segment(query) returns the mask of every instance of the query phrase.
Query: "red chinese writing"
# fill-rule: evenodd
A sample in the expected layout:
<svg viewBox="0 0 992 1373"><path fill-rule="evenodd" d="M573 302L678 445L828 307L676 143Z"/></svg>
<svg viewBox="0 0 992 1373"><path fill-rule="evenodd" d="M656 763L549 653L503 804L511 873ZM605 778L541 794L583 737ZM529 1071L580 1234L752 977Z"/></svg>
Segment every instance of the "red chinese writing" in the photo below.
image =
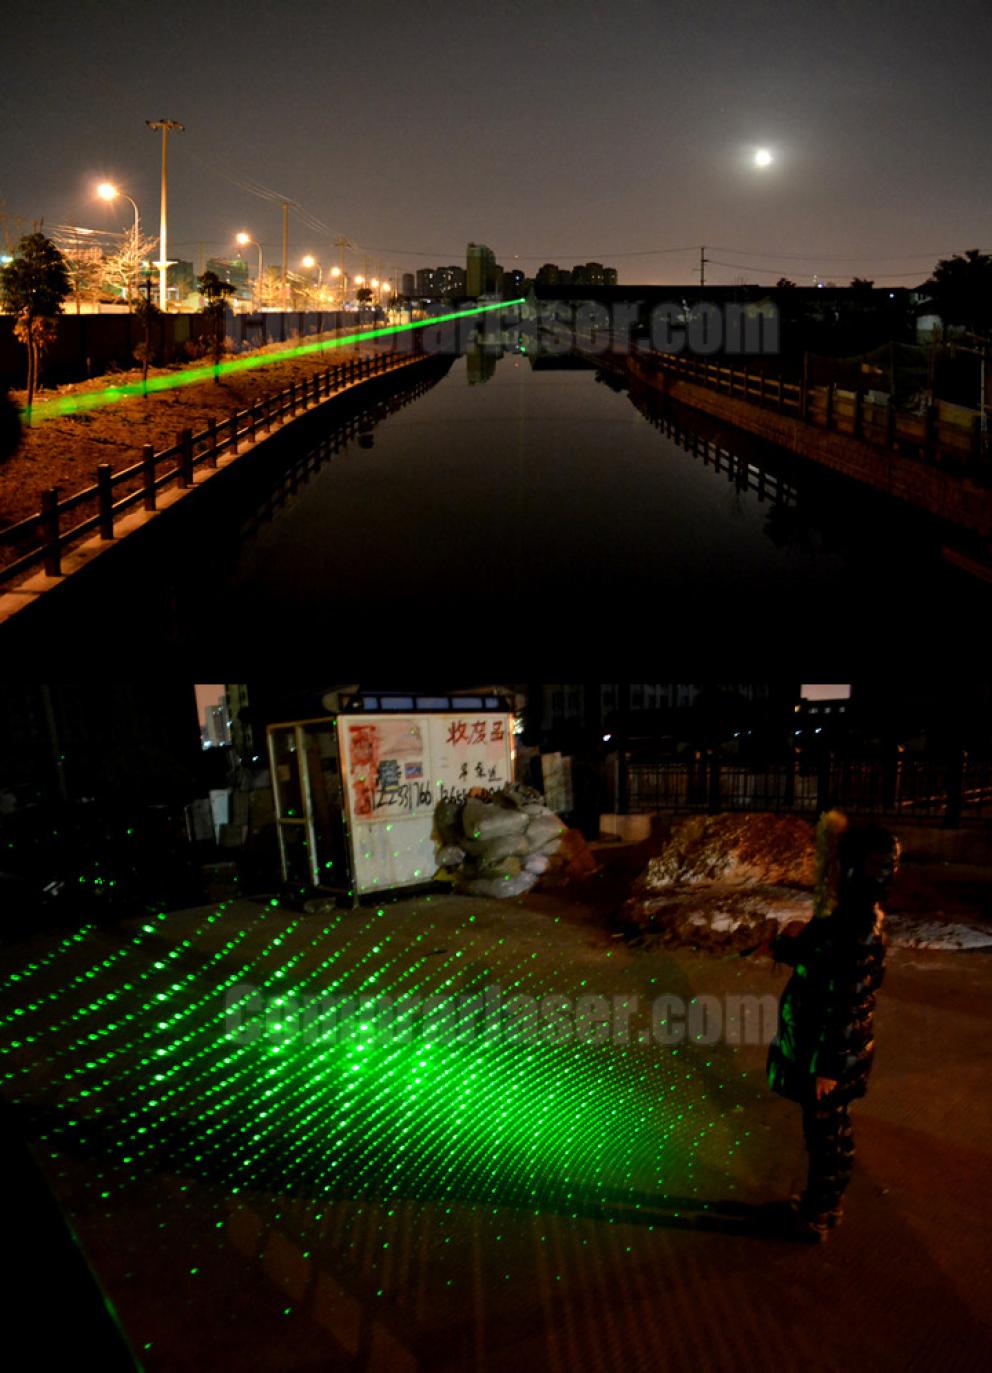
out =
<svg viewBox="0 0 992 1373"><path fill-rule="evenodd" d="M501 720L493 721L477 720L470 723L466 721L456 721L449 724L446 742L451 745L465 744L470 745L487 744L487 723L488 725L488 743L502 743L505 739L505 722Z"/></svg>

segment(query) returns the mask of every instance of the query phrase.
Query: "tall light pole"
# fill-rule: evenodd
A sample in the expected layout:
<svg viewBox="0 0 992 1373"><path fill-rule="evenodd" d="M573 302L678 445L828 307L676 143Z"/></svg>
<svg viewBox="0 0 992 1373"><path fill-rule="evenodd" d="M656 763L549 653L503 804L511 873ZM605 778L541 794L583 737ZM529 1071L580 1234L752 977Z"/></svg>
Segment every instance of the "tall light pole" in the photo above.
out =
<svg viewBox="0 0 992 1373"><path fill-rule="evenodd" d="M258 270L256 288L256 308L261 307L262 301L262 283L263 261L261 244L245 232L239 232L236 237L236 242L241 246L245 246L250 243L255 245L258 251Z"/></svg>
<svg viewBox="0 0 992 1373"><path fill-rule="evenodd" d="M147 126L153 130L161 130L162 138L160 235L158 268L159 272L159 309L164 312L167 307L167 278L169 262L167 256L167 140L169 131L184 131L184 125L177 121L168 119L146 120Z"/></svg>
<svg viewBox="0 0 992 1373"><path fill-rule="evenodd" d="M282 266L281 273L282 295L282 305L284 310L289 308L288 273L288 202L282 201Z"/></svg>
<svg viewBox="0 0 992 1373"><path fill-rule="evenodd" d="M331 281L336 283L341 278L341 288L342 295L340 303L343 304L344 292L346 285L346 281L343 275L341 266L333 265L330 270Z"/></svg>

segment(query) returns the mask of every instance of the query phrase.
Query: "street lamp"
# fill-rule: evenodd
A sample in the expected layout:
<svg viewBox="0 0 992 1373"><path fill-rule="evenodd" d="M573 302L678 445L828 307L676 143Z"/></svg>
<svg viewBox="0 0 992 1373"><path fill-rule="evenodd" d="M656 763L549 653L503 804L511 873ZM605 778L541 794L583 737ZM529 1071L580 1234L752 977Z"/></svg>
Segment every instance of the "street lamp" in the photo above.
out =
<svg viewBox="0 0 992 1373"><path fill-rule="evenodd" d="M256 306L260 308L262 300L262 287L263 257L261 244L247 233L243 231L236 234L236 241L241 247L252 243L258 250L258 269L256 287Z"/></svg>
<svg viewBox="0 0 992 1373"><path fill-rule="evenodd" d="M111 203L119 198L127 199L132 207L134 214L134 232L136 246L139 238L139 227L140 221L138 208L134 200L113 183L109 182L101 182L95 190L98 197L106 202Z"/></svg>
<svg viewBox="0 0 992 1373"><path fill-rule="evenodd" d="M340 266L335 265L330 268L330 277L332 281L336 285L339 279L341 279L341 298L339 304L343 306L347 280Z"/></svg>
<svg viewBox="0 0 992 1373"><path fill-rule="evenodd" d="M312 271L316 265L318 274L317 286L319 291L322 285L323 270L312 255L308 254L301 259L301 266L308 271Z"/></svg>
<svg viewBox="0 0 992 1373"><path fill-rule="evenodd" d="M184 125L177 121L169 119L145 120L147 126L154 131L161 131L162 135L160 227L159 260L155 265L159 268L159 309L164 312L167 307L167 278L169 262L167 258L167 140L169 131L184 131Z"/></svg>

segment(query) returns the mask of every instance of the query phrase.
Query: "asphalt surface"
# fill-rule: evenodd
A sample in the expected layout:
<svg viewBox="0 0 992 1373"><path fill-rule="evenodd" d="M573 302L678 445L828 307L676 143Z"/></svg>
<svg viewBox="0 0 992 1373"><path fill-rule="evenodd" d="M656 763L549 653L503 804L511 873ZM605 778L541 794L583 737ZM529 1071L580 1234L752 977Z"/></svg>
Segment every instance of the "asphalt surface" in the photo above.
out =
<svg viewBox="0 0 992 1373"><path fill-rule="evenodd" d="M786 972L754 959L626 949L565 898L547 894L507 903L433 896L330 917L298 915L247 899L215 912L189 911L68 942L42 938L4 953L0 1066L5 1096L139 1364L153 1371L216 1367L261 1370L650 1369L982 1369L992 1354L988 1180L992 1156L987 1065L992 961L986 954L892 951L877 1016L878 1054L869 1096L853 1107L857 1160L844 1223L823 1246L783 1238L767 1206L802 1184L804 1167L798 1109L764 1089L763 1066L769 1023L749 1022L753 1042L727 1043L728 996L778 997ZM384 1049L357 1090L343 1085L344 1059L311 1073L312 1051L301 1047L284 1082L266 1064L267 1040L246 1051L247 1072L236 1080L224 1034L222 984L321 991L334 976L345 984L444 994L497 983L505 992L634 999L627 1042L440 1046L435 1075L399 1080ZM715 1041L660 1043L648 1028L657 997L671 997L655 1028L673 1037L696 997L713 998L693 1027Z"/></svg>

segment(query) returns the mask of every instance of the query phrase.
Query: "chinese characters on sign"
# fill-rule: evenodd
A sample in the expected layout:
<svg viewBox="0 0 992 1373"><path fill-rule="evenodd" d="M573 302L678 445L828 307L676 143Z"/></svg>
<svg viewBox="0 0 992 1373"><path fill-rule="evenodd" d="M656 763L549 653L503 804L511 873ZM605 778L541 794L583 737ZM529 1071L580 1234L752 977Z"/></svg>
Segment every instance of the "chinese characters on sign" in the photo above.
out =
<svg viewBox="0 0 992 1373"><path fill-rule="evenodd" d="M464 800L471 792L487 795L505 786L510 781L507 724L505 716L478 718L441 716L413 719L409 717L355 721L347 723L348 775L353 817L372 820L415 814L432 808L441 799Z"/></svg>
<svg viewBox="0 0 992 1373"><path fill-rule="evenodd" d="M382 890L427 881L436 869L434 807L441 799L464 799L470 794L488 796L512 781L512 743L506 715L492 713L468 716L456 714L342 717L339 721L342 774L347 792L355 888L359 891Z"/></svg>
<svg viewBox="0 0 992 1373"><path fill-rule="evenodd" d="M509 780L506 717L480 719L455 718L448 722L440 749L434 751L436 800L464 801L470 793L487 796L505 786Z"/></svg>

